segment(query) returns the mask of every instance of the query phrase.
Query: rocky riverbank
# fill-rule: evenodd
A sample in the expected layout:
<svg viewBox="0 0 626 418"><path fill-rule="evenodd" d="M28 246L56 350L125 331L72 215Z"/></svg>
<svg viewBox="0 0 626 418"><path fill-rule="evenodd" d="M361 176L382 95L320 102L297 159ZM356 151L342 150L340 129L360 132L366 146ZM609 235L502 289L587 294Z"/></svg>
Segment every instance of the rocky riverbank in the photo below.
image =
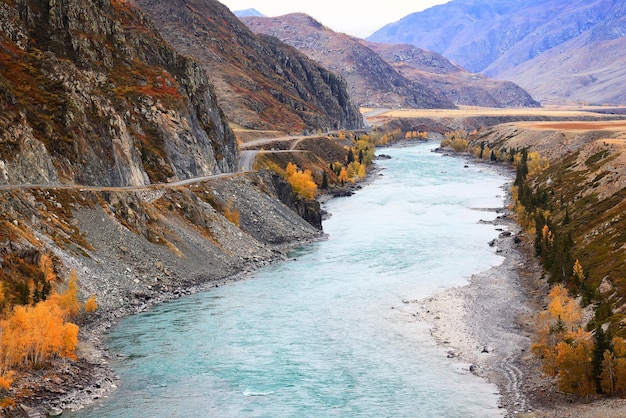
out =
<svg viewBox="0 0 626 418"><path fill-rule="evenodd" d="M449 289L434 296L418 302L412 315L431 325L431 334L444 350L441 354L468 364L468 371L480 376L497 385L501 396L499 405L506 417L540 418L575 417L607 417L626 416L626 401L621 399L610 399L598 397L583 399L558 392L555 382L543 375L540 362L531 352L531 347L536 314L543 308L549 286L542 277L543 269L533 254L532 243L503 207L501 214L494 221L484 221L494 225L500 236L487 244L496 248L497 253L504 257L502 264L472 276L469 285Z"/></svg>
<svg viewBox="0 0 626 418"><path fill-rule="evenodd" d="M23 189L0 194L4 214L15 220L10 223L21 233L9 238L7 251L27 260L37 260L40 253L53 254L59 274L65 277L71 269L78 274L81 299L95 294L99 308L95 313L85 314L79 318L80 334L76 360L61 359L50 369L24 372L16 379L9 394L18 403L3 410L4 416L23 416L16 407L21 404L43 414L78 409L114 389L116 379L108 365L108 355L103 340L106 331L123 317L143 311L163 302L242 279L258 268L285 259L288 249L313 241L325 238L324 232L307 222L279 199L280 186L269 172L214 180L178 188L137 191L108 190L102 191ZM236 218L228 219L228 211L238 214Z"/></svg>

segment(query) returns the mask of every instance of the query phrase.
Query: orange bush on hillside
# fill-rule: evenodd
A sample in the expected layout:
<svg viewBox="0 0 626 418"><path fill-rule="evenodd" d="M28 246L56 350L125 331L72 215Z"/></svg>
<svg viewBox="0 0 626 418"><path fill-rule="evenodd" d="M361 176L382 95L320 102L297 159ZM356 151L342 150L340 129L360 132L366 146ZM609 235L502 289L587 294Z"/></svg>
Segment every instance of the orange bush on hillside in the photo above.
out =
<svg viewBox="0 0 626 418"><path fill-rule="evenodd" d="M90 313L96 311L98 306L96 300L95 295L92 294L85 302L84 307L85 312Z"/></svg>
<svg viewBox="0 0 626 418"><path fill-rule="evenodd" d="M626 395L626 340L615 336L609 344L605 344L604 333L600 327L593 332L583 330L582 309L576 300L569 295L567 289L562 285L556 285L550 290L548 308L540 315L540 330L531 351L541 357L543 371L550 376L557 377L559 389L564 392L584 396L600 393L611 395ZM577 262L573 273L583 275L582 266Z"/></svg>
<svg viewBox="0 0 626 418"><path fill-rule="evenodd" d="M10 314L4 319L0 321L0 389L7 389L11 383L16 370L40 367L59 357L75 358L75 351L78 341L78 326L66 321L78 314L80 308L76 283L76 275L72 271L66 290L62 294L52 293L49 298L34 305L15 306ZM48 265L44 258L43 267Z"/></svg>
<svg viewBox="0 0 626 418"><path fill-rule="evenodd" d="M300 171L296 165L292 163L288 163L285 172L287 179L291 185L295 193L304 198L313 199L317 192L317 186L312 177L311 170Z"/></svg>
<svg viewBox="0 0 626 418"><path fill-rule="evenodd" d="M224 209L224 216L232 223L238 227L240 227L240 212L238 209L234 208L234 204L232 199L229 199L227 205Z"/></svg>

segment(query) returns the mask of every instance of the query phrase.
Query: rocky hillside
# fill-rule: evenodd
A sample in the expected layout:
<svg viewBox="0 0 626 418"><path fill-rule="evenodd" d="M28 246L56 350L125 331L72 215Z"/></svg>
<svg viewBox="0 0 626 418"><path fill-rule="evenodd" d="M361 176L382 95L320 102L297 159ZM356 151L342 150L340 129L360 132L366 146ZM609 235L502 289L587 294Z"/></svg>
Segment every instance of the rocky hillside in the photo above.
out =
<svg viewBox="0 0 626 418"><path fill-rule="evenodd" d="M362 127L362 117L349 97L345 81L322 67L294 49L272 38L255 35L223 5L215 0L131 0L134 4L143 9L153 20L164 38L181 52L197 59L206 70L216 89L219 104L230 120L246 128L261 129L278 129L291 132L322 129L357 129Z"/></svg>
<svg viewBox="0 0 626 418"><path fill-rule="evenodd" d="M422 83L405 78L377 54L353 37L332 31L305 14L291 14L274 18L262 17L245 17L241 18L252 31L273 36L294 47L332 71L336 71L344 76L348 84L351 97L361 107L386 107L397 108L401 107L422 108L454 108L453 103L442 95Z"/></svg>
<svg viewBox="0 0 626 418"><path fill-rule="evenodd" d="M7 365L15 372L8 390L4 379L0 392L0 416L15 416L19 414L6 399L46 412L90 402L113 381L99 346L99 333L120 317L162 301L221 284L270 261L283 258L286 247L322 238L320 203L299 197L282 177L270 171L235 174L239 153L235 138L217 102L214 90L204 67L171 47L139 9L122 0L0 0L0 312L9 317L13 306L34 304L46 298L54 288L62 289L72 271L77 277L80 302L94 294L98 311L77 317L81 332L76 361L54 357L32 369L25 361ZM263 43L263 52L277 59L274 78L286 84L285 101L291 88L313 104L295 104L302 117L301 126L337 127L360 126L358 110L349 103L344 81L274 39ZM326 90L299 90L301 85L279 76L290 71L308 83L326 85ZM46 276L40 263L50 259L52 275ZM175 184L179 179L190 179L191 183ZM279 119L282 106L273 109ZM218 177L192 178L226 173ZM317 106L330 108L321 113Z"/></svg>
<svg viewBox="0 0 626 418"><path fill-rule="evenodd" d="M203 68L167 45L145 17L123 1L117 0L47 2L42 0L1 0L0 5L0 136L0 183L70 183L88 185L141 185L230 171L235 167L238 153L234 137L217 104L213 89Z"/></svg>
<svg viewBox="0 0 626 418"><path fill-rule="evenodd" d="M363 41L362 43L378 54L398 72L406 78L428 86L456 105L480 106L485 107L535 107L540 105L527 92L513 82L490 79L482 74L472 73L453 63L438 53L424 50L408 44L386 44Z"/></svg>
<svg viewBox="0 0 626 418"><path fill-rule="evenodd" d="M542 169L531 170L527 180L527 187L518 184L518 199L526 207L518 210L518 220L532 232L537 253L542 258L549 282L565 284L573 294L581 296L584 303L592 305L595 311L592 327L605 323L610 324L610 334L624 336L626 297L626 215L626 124L623 120L586 122L516 122L483 129L468 137L470 149L488 148L501 156L510 151L526 149L547 162ZM583 281L572 280L572 270L576 259L584 269ZM549 239L546 244L544 225L549 229ZM539 160L531 158L530 162L536 166Z"/></svg>
<svg viewBox="0 0 626 418"><path fill-rule="evenodd" d="M624 83L623 58L619 51L623 51L626 31L626 5L612 0L576 0L572 2L524 0L454 0L448 3L409 15L397 22L387 25L369 37L370 41L388 43L406 43L438 52L473 72L480 72L491 77L511 79L540 100L624 103L622 87Z"/></svg>
<svg viewBox="0 0 626 418"><path fill-rule="evenodd" d="M28 297L29 283L41 274L38 266L44 254L51 258L56 274L65 280L72 270L78 275L80 301L95 294L98 311L80 318L81 334L77 361L60 361L57 369L40 369L17 374L10 390L1 394L42 412L77 407L89 403L109 387L114 379L101 352L100 333L122 316L141 311L154 304L229 282L273 260L283 259L285 250L294 245L321 238L322 232L305 221L294 211L280 202L279 197L297 201L289 185L278 176L268 173L258 175L250 174L198 183L183 187L163 187L139 190L35 188L0 190L0 281L3 299L0 305L3 309ZM5 409L0 408L1 416L23 416ZM59 378L48 379L51 374Z"/></svg>

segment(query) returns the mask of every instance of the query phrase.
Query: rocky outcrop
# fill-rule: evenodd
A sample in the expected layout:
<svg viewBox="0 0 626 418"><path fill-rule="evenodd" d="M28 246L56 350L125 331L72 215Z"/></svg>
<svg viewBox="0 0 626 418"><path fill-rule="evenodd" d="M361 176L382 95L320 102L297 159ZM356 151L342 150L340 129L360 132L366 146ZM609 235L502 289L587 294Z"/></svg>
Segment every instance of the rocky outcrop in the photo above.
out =
<svg viewBox="0 0 626 418"><path fill-rule="evenodd" d="M330 30L309 16L302 14L291 14L274 18L262 17L242 17L243 21L255 32L274 36L291 45L326 67L343 75L348 83L350 94L358 105L364 107L386 107L397 108L401 107L420 108L454 108L453 104L443 96L421 83L407 79L397 72L386 62L368 47L360 43L358 39Z"/></svg>
<svg viewBox="0 0 626 418"><path fill-rule="evenodd" d="M88 185L139 185L231 171L235 168L238 153L234 137L217 103L213 89L204 70L196 63L169 47L140 12L120 0L72 1L17 0L13 2L0 2L0 106L2 113L0 127L0 183L72 183Z"/></svg>
<svg viewBox="0 0 626 418"><path fill-rule="evenodd" d="M363 127L362 118L357 108L350 99L345 81L338 75L327 70L294 49L273 38L255 35L220 2L213 0L131 0L149 14L165 39L180 51L197 59L206 69L216 87L220 104L230 120L246 128L261 129L278 129L290 132L323 129L358 129Z"/></svg>
<svg viewBox="0 0 626 418"><path fill-rule="evenodd" d="M292 209L302 218L318 229L322 231L322 212L319 201L312 199L305 199L298 196L293 190L290 184L284 180L280 175L272 174L271 176L276 195L283 203Z"/></svg>

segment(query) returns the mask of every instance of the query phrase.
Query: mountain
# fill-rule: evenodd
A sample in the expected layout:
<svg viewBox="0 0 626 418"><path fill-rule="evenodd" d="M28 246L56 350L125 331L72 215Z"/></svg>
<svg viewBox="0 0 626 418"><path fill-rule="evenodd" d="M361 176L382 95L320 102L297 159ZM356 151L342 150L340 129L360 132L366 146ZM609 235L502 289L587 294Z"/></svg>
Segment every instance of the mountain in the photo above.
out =
<svg viewBox="0 0 626 418"><path fill-rule="evenodd" d="M130 0L151 17L163 37L179 51L198 60L206 70L215 87L220 106L231 121L247 128L258 129L277 129L293 132L322 128L339 129L357 129L362 127L362 117L350 99L345 82L341 77L323 68L303 54L273 38L255 35L221 3L215 0Z"/></svg>
<svg viewBox="0 0 626 418"><path fill-rule="evenodd" d="M456 105L462 105L492 107L535 107L540 105L524 89L512 82L491 79L481 74L472 73L451 62L438 53L421 49L411 45L374 43L366 41L360 41L365 45L378 54L398 72L409 79L428 86Z"/></svg>
<svg viewBox="0 0 626 418"><path fill-rule="evenodd" d="M240 19L253 31L273 36L294 47L330 70L342 74L348 84L351 97L360 107L386 107L397 108L401 107L422 108L454 108L453 103L422 84L409 80L398 73L386 62L368 47L362 44L355 38L328 29L308 15L298 13L273 18L261 17L244 17Z"/></svg>
<svg viewBox="0 0 626 418"><path fill-rule="evenodd" d="M367 42L326 28L309 16L302 14L292 14L273 18L243 17L243 21L254 31L272 35L295 47L331 70L341 73L348 82L352 96L363 107L388 107L439 108L454 105L472 105L498 107L525 106L535 106L539 105L525 91L513 83L490 80L485 76L472 74L447 60L443 56L408 45L387 45Z"/></svg>
<svg viewBox="0 0 626 418"><path fill-rule="evenodd" d="M233 14L238 17L242 17L257 16L261 17L266 15L264 15L255 9L254 8L250 8L242 10L234 11L233 10Z"/></svg>
<svg viewBox="0 0 626 418"><path fill-rule="evenodd" d="M235 138L217 103L212 86L204 69L194 61L180 54L166 43L145 17L124 1L117 0L103 1L71 0L56 2L21 0L0 3L0 184L41 183L67 183L87 185L140 185L232 171L236 166L238 154Z"/></svg>
<svg viewBox="0 0 626 418"><path fill-rule="evenodd" d="M571 2L526 0L454 0L448 3L409 15L380 29L367 39L372 42L395 43L406 43L438 52L473 72L480 72L493 78L506 78L519 84L537 98L560 101L584 101L625 103L622 91L624 80L622 52L626 44L626 6L622 1L606 0L576 0Z"/></svg>

